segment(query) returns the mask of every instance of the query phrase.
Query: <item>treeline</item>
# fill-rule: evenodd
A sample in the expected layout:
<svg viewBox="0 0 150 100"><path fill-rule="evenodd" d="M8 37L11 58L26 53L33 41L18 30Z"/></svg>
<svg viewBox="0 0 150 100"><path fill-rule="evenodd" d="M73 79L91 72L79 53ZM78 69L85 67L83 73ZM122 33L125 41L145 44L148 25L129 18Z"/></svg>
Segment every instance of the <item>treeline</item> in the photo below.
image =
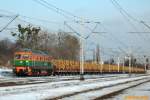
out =
<svg viewBox="0 0 150 100"><path fill-rule="evenodd" d="M1 40L0 43L0 65L9 66L11 64L10 59L14 58L13 57L13 54L15 50L15 43L13 43L8 39L3 39L5 40Z"/></svg>
<svg viewBox="0 0 150 100"><path fill-rule="evenodd" d="M23 26L19 24L18 27L18 32L14 33L14 32L11 33L13 37L17 38L16 39L16 42L12 43L9 39L5 39L1 41L0 42L0 65L5 65L9 64L10 61L13 57L14 52L20 49L25 48L31 49L34 50L40 50L47 53L49 55L53 57L51 58L58 59L63 59L74 60L78 60L79 58L79 52L80 46L78 38L76 36L72 35L69 33L67 33L60 31L56 33L49 32L41 30L41 28L39 27L35 27L30 25L26 26Z"/></svg>

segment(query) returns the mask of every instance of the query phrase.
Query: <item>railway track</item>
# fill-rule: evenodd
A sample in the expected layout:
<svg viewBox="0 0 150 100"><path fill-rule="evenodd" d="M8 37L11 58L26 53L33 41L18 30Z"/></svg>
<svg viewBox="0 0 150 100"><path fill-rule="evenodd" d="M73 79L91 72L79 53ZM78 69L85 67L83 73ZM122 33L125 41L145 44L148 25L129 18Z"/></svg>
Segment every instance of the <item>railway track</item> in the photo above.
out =
<svg viewBox="0 0 150 100"><path fill-rule="evenodd" d="M33 84L46 83L51 82L66 81L75 80L79 80L79 76L54 76L56 77L50 76L52 77L29 77L19 78L15 77L11 78L0 78L0 87L11 86L22 85ZM109 75L107 76L95 76L91 77L85 76L85 79L98 79L105 80L109 80L110 77L112 79L119 76L113 75ZM129 77L128 76L128 75L122 75L121 78ZM106 79L107 78L109 79Z"/></svg>
<svg viewBox="0 0 150 100"><path fill-rule="evenodd" d="M81 85L87 85L88 87L88 84L92 84L96 83L95 84L99 82L104 82L102 83L108 82L113 80L116 81L122 79L126 79L130 78L126 76L114 77L108 77L107 75L107 77L91 79L88 79L84 81L76 80L60 81L55 82L51 82L39 84L35 84L27 85L20 86L16 85L18 86L1 87L0 90L0 97L3 96L12 95L16 94L20 94L32 92L44 91L48 89L54 90L59 88L64 87L64 88L70 86L68 87L72 87L76 86L77 87ZM133 78L137 77L138 76L133 76ZM19 90L19 93L18 92Z"/></svg>
<svg viewBox="0 0 150 100"><path fill-rule="evenodd" d="M147 82L150 82L150 78L146 79L148 78L143 78L145 79L139 79L131 81L129 81L122 83L112 85L108 86L101 87L87 90L79 92L77 92L70 94L61 96L54 98L49 99L52 100L58 100L56 99L63 100L79 100L77 99L84 100L104 100L109 98L117 94L118 94L123 91L130 88L143 84ZM48 97L47 100L49 100Z"/></svg>
<svg viewBox="0 0 150 100"><path fill-rule="evenodd" d="M105 91L109 89L110 91L111 89L116 91L111 91L104 94L106 95L103 95L94 99L95 100L105 100L110 99L111 100L111 96L112 97L121 93L125 90L129 89L133 89L132 88L140 85L143 84L150 82L150 79L146 80L140 80L136 82L132 82L124 84L118 85L120 86L116 86L109 88L108 88L102 91ZM120 88L118 90L118 87L122 87ZM94 92L98 92L100 91L96 91Z"/></svg>

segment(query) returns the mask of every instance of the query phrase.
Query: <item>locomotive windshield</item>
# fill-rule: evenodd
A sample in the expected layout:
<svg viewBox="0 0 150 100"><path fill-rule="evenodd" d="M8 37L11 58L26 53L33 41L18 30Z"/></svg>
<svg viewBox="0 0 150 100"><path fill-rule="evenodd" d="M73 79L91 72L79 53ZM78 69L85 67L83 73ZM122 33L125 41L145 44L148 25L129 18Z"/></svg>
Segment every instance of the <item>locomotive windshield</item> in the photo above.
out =
<svg viewBox="0 0 150 100"><path fill-rule="evenodd" d="M29 59L29 55L22 55L22 58L25 59Z"/></svg>
<svg viewBox="0 0 150 100"><path fill-rule="evenodd" d="M26 59L24 60L29 59L29 55L25 55L17 54L16 56L15 54L15 59Z"/></svg>
<svg viewBox="0 0 150 100"><path fill-rule="evenodd" d="M15 59L21 59L21 55L20 54L16 54L18 55L15 55Z"/></svg>

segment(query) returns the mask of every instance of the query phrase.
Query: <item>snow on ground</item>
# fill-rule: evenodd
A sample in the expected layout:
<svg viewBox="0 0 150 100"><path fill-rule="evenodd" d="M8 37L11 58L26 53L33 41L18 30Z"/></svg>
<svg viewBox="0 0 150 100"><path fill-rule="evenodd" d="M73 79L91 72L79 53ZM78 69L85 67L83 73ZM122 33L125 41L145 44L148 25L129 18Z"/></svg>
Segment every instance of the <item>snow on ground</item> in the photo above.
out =
<svg viewBox="0 0 150 100"><path fill-rule="evenodd" d="M1 87L0 90L1 91L0 94L0 96L2 92L2 95L11 93L14 92L12 93L17 93L18 91L18 90L23 93L27 91L29 91L36 90L32 88L36 88L37 91L42 90L48 89L46 88L49 87L49 89L53 88L57 88L67 86L72 86L86 84L100 82L104 81L103 82L107 80L116 80L116 77L108 77L110 78L106 77L108 78L100 78L92 79L88 79L84 81L74 80L67 81L49 82L48 84L46 83L41 83L40 85L38 84L34 85L36 84L28 85L24 85L23 87L21 86L17 86L9 87L5 88L7 87ZM124 76L119 76L118 80L120 78L128 78ZM42 84L42 88L41 86Z"/></svg>
<svg viewBox="0 0 150 100"><path fill-rule="evenodd" d="M130 89L128 89L124 91L120 94L108 99L105 100L131 100L132 97L132 100L150 100L150 82L146 82L148 83L145 83Z"/></svg>
<svg viewBox="0 0 150 100"><path fill-rule="evenodd" d="M129 78L126 76L122 75L120 76L119 74L119 77L101 77L94 79L87 79L84 81L75 80L61 81L61 78L60 81L56 81L55 83L55 81L51 81L51 79L47 77L46 78L45 81L46 80L50 80L49 83L50 84L45 83L41 83L41 85L38 84L34 85L36 84L28 85L24 85L22 89L22 86L13 86L13 88L11 87L6 87L8 88L3 87L3 88L1 87L2 92L0 93L4 92L8 92L8 93L12 92L14 93L16 91L20 90L20 92L30 91L30 89L33 90L31 89L36 87L37 92L38 90L47 89L47 86L49 86L49 90L51 88L57 88L65 86L70 86L79 85L93 83L100 82L104 82L110 80L116 80L125 78ZM32 78L36 80L36 81L42 79L40 78L44 78L46 77L28 77L26 78L15 78L13 79L14 81L19 80L17 81L21 80L20 81L22 80L26 81L26 79L29 80L33 79ZM6 81L8 81L11 80L12 82L12 78L6 78L5 82ZM56 80L58 80L60 79L56 77ZM40 86L43 85L42 87ZM6 89L7 91L4 90ZM35 79L36 78L38 79Z"/></svg>
<svg viewBox="0 0 150 100"><path fill-rule="evenodd" d="M45 83L33 85L18 86L8 87L1 87L0 90L0 100L33 100L49 99L64 95L69 94L75 93L87 90L98 88L110 86L131 81L134 81L145 78L150 78L150 76L140 76L142 77L137 77L131 78L121 79L109 81L96 81L92 82L92 80L88 81L82 81L76 80L64 82L60 81L62 82ZM56 83L62 85L61 87L57 87ZM85 84L83 84L83 83L87 83ZM72 84L74 85L69 85Z"/></svg>
<svg viewBox="0 0 150 100"><path fill-rule="evenodd" d="M10 77L14 75L13 74L12 69L11 69L4 67L0 67L0 78L6 77Z"/></svg>
<svg viewBox="0 0 150 100"><path fill-rule="evenodd" d="M60 96L74 93L91 89L96 88L109 86L130 81L144 78L150 76L145 76L137 77L137 75L133 75L132 74L132 78L129 78L127 79L128 74L124 74L118 75L119 74L113 75L115 74L96 75L85 75L86 80L84 81L75 80L65 81L62 80L67 79L77 79L79 78L78 74L77 76L60 76L36 77L30 77L18 78L13 76L12 69L4 68L0 68L0 82L7 81L30 80L45 81L49 80L49 83L45 83L29 85L18 86L6 87L0 87L0 100L22 100L38 100L47 98L49 99ZM95 79L86 79L88 78L97 78ZM90 97L90 96L91 93L87 95ZM119 77L122 78L123 79L118 79ZM113 100L116 100L117 96L116 98ZM81 96L82 97L86 95ZM94 93L95 94L98 92ZM118 77L116 77L117 75ZM134 77L137 78L133 78ZM58 83L57 81L58 79ZM147 86L148 88L148 85Z"/></svg>
<svg viewBox="0 0 150 100"><path fill-rule="evenodd" d="M98 98L105 95L116 92L123 89L128 88L137 84L142 83L148 80L145 80L147 79L143 80L140 80L135 82L131 82L126 84L123 84L115 86L105 88L98 90L91 91L83 93L82 93L68 97L63 98L60 100L95 100L93 99ZM114 99L117 100L124 100L122 99Z"/></svg>

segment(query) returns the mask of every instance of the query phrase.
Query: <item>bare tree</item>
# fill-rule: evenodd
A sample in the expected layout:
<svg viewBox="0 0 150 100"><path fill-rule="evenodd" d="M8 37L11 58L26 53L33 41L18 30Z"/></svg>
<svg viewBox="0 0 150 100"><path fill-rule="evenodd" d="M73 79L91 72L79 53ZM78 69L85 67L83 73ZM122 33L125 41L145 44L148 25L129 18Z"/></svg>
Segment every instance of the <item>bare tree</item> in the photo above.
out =
<svg viewBox="0 0 150 100"><path fill-rule="evenodd" d="M7 65L8 61L9 63L10 65L10 62L13 56L13 52L15 51L15 44L13 43L8 39L3 39L5 40L1 40L0 43L0 65ZM9 66L9 65L8 64L8 66Z"/></svg>
<svg viewBox="0 0 150 100"><path fill-rule="evenodd" d="M29 25L25 27L22 27L19 23L18 28L18 32L20 33L16 33L12 32L12 36L16 37L17 39L17 45L22 48L26 48L37 49L38 47L38 40L40 37L39 36L40 28L38 27L33 27L30 25Z"/></svg>

